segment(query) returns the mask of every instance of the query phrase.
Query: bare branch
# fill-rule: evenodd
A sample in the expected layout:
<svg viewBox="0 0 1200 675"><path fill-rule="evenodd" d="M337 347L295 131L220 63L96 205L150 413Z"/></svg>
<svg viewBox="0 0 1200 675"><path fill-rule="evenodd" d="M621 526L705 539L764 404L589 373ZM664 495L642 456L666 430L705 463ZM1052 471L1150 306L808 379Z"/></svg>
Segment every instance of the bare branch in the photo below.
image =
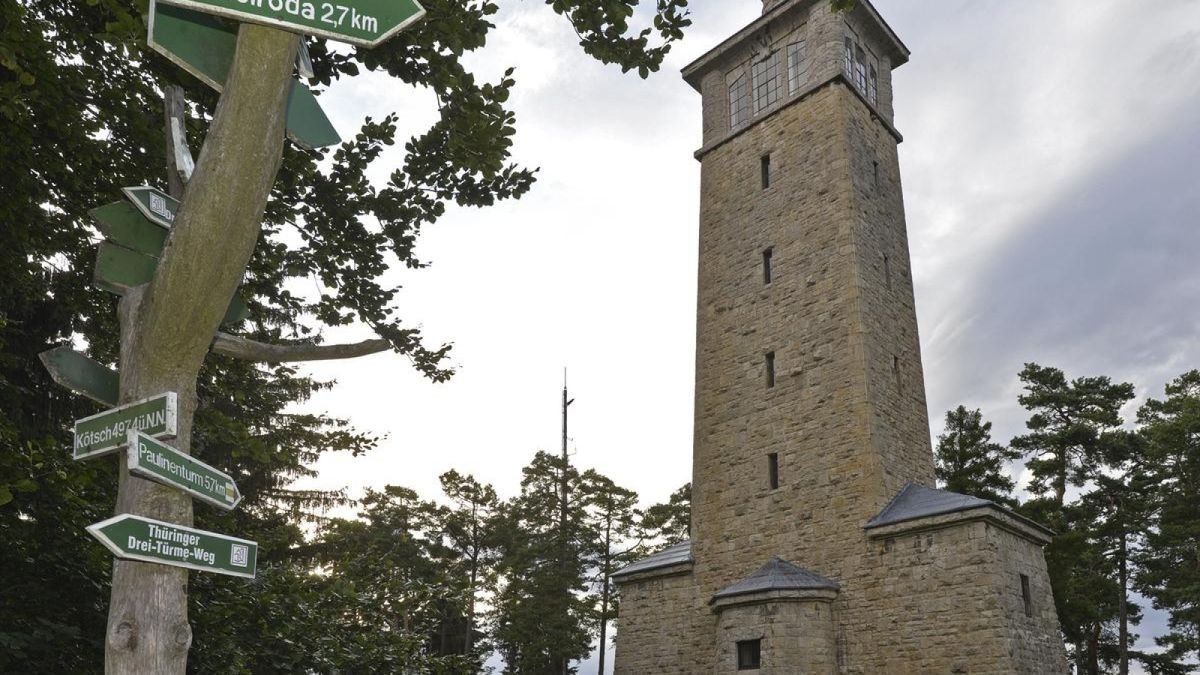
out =
<svg viewBox="0 0 1200 675"><path fill-rule="evenodd" d="M385 339L373 339L355 343L330 345L304 344L281 345L264 343L217 331L211 350L223 355L250 361L275 363L287 362L345 359L358 357L386 351L391 348L391 344Z"/></svg>

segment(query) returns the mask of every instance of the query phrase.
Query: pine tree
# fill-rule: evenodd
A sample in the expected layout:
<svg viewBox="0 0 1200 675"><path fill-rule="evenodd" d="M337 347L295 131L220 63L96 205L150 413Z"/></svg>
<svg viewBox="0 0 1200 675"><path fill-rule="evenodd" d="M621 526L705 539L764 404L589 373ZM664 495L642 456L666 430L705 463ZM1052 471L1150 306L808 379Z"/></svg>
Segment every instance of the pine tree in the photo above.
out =
<svg viewBox="0 0 1200 675"><path fill-rule="evenodd" d="M594 615L587 596L590 553L595 545L595 534L587 527L585 503L576 497L582 493L581 476L560 457L539 451L524 470L520 494L504 504L501 520L502 559L501 564L502 584L496 598L495 641L505 664L505 672L514 675L562 675L562 664L580 660L589 653ZM565 478L569 499L563 520L561 483ZM567 666L568 673L576 672L574 667Z"/></svg>
<svg viewBox="0 0 1200 675"><path fill-rule="evenodd" d="M687 540L690 536L691 522L691 483L689 482L674 491L669 497L667 502L655 504L645 509L639 524L642 539L653 549L674 545Z"/></svg>
<svg viewBox="0 0 1200 675"><path fill-rule="evenodd" d="M1036 496L1020 506L1023 514L1048 525L1060 534L1044 550L1060 622L1078 672L1098 674L1105 654L1118 652L1115 635L1105 628L1117 622L1126 598L1120 587L1118 565L1107 553L1103 535L1103 513L1095 500L1068 499L1068 487L1087 489L1113 465L1118 449L1128 440L1121 430L1121 408L1134 397L1132 384L1114 384L1109 377L1084 377L1069 381L1061 370L1029 363L1019 375L1026 391L1017 399L1031 414L1026 424L1031 433L1012 439L1011 446L1026 453L1026 467L1031 473L1030 491Z"/></svg>
<svg viewBox="0 0 1200 675"><path fill-rule="evenodd" d="M477 642L477 635L485 632L476 607L480 598L493 596L496 588L500 549L496 530L499 514L500 502L493 486L478 482L474 477L451 470L441 475L440 480L444 495L450 500L451 506L438 509L437 528L448 555L441 555L439 560L448 585L462 594L458 609L466 621L462 652L472 656L479 668L489 648L488 641Z"/></svg>
<svg viewBox="0 0 1200 675"><path fill-rule="evenodd" d="M1152 600L1155 606L1169 613L1168 632L1155 640L1167 650L1167 655L1172 661L1195 660L1200 654L1200 371L1192 370L1178 377L1166 386L1164 399L1149 399L1139 411L1140 432L1147 444L1149 484L1153 486L1152 495L1154 514L1146 535L1146 546L1139 554L1140 571L1137 575L1137 588Z"/></svg>
<svg viewBox="0 0 1200 675"><path fill-rule="evenodd" d="M935 454L937 478L944 488L950 491L990 500L1000 504L1014 504L1012 493L1015 483L1003 471L1004 462L1019 458L1022 454L1017 450L1011 450L991 440L991 422L984 422L980 409L970 410L961 405L955 409L947 412L945 418L945 432L939 436Z"/></svg>
<svg viewBox="0 0 1200 675"><path fill-rule="evenodd" d="M637 493L618 486L610 479L593 470L588 470L582 475L583 497L589 517L588 529L596 535L592 564L593 601L599 629L599 673L605 672L608 625L618 614L616 590L611 581L612 573L636 559L638 552L635 540L637 521Z"/></svg>

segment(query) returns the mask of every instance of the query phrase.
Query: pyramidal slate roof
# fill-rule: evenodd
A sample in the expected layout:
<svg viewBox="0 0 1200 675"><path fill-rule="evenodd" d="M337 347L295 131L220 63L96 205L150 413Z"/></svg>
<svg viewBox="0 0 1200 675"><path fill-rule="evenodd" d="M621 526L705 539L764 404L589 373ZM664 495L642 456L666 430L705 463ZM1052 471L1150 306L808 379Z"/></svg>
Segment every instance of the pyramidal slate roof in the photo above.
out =
<svg viewBox="0 0 1200 675"><path fill-rule="evenodd" d="M624 576L685 563L690 563L694 561L691 551L691 541L684 541L630 564L614 573L613 578Z"/></svg>
<svg viewBox="0 0 1200 675"><path fill-rule="evenodd" d="M821 589L836 590L840 588L838 584L816 573L779 558L775 557L749 576L726 587L714 594L710 603L723 598L776 590L808 590Z"/></svg>
<svg viewBox="0 0 1200 675"><path fill-rule="evenodd" d="M877 527L909 520L987 506L1002 508L993 501L909 483L875 516L868 521L864 528Z"/></svg>

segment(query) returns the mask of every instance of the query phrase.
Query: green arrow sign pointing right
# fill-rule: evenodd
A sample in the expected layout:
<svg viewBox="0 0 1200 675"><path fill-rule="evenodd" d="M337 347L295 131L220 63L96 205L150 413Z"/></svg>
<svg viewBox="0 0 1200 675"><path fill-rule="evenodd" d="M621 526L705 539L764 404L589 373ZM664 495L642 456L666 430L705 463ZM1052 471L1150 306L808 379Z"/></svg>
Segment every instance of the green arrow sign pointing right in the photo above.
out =
<svg viewBox="0 0 1200 675"><path fill-rule="evenodd" d="M128 441L127 466L131 473L184 491L198 499L223 509L230 510L236 507L242 498L231 476L207 464L163 443L140 431L130 429L127 434Z"/></svg>
<svg viewBox="0 0 1200 675"><path fill-rule="evenodd" d="M209 13L228 17L236 20L266 24L291 32L316 35L365 47L374 47L422 18L426 12L416 0L339 0L335 2L320 0L162 0L170 3Z"/></svg>
<svg viewBox="0 0 1200 675"><path fill-rule="evenodd" d="M255 577L258 544L254 542L129 514L122 514L87 527L87 531L119 558L162 564L249 578Z"/></svg>

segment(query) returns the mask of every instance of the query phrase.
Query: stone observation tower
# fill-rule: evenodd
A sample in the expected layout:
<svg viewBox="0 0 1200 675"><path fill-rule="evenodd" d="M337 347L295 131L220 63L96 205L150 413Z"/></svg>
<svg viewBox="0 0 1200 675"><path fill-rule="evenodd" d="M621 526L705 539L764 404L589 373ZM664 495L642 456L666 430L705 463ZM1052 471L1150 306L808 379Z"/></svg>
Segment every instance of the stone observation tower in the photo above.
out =
<svg viewBox="0 0 1200 675"><path fill-rule="evenodd" d="M621 596L615 663L618 675L734 673L747 670L776 674L1067 673L1043 552L1051 532L989 501L933 489L934 475L897 151L901 136L893 125L892 69L906 62L910 53L867 0L845 13L833 12L829 0L767 0L763 15L684 69L684 79L702 94L701 194L692 522L692 540L630 565L615 576Z"/></svg>

